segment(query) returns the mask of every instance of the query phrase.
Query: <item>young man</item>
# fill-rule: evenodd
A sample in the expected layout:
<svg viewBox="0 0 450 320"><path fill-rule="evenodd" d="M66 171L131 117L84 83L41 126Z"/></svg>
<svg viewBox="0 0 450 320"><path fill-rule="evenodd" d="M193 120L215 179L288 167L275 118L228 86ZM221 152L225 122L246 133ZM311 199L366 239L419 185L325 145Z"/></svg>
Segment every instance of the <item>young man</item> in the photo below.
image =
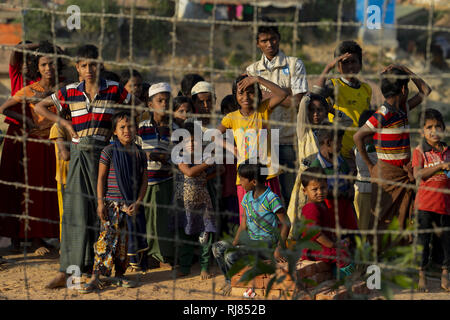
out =
<svg viewBox="0 0 450 320"><path fill-rule="evenodd" d="M60 268L58 276L48 284L46 288L53 288L65 286L67 273L70 266L77 266L80 272L90 271L94 261L94 255L93 246L98 237L98 229L99 225L96 213L96 191L100 152L107 145L112 135L112 117L116 110L115 104L128 104L131 100L131 96L119 83L97 78L98 62L94 61L98 58L98 49L92 45L84 45L78 49L76 68L80 79L85 79L78 83L69 84L36 105L35 109L37 113L67 129L72 138L71 149L71 157L65 192L61 243ZM71 121L66 120L58 115L51 113L48 109L51 105L56 105L60 113L70 115ZM139 104L138 98L134 100Z"/></svg>
<svg viewBox="0 0 450 320"><path fill-rule="evenodd" d="M279 106L274 109L268 120L279 122L270 124L271 129L279 129L279 151L278 160L280 165L289 168L279 176L283 199L286 207L289 205L290 196L295 182L296 175L294 171L296 159L296 153L294 147L296 140L296 127L295 129L297 107L302 97L308 90L308 85L306 79L306 71L303 63L299 58L286 56L283 51L278 48L281 40L280 34L276 26L260 26L257 33L256 44L263 54L260 60L247 67L247 73L251 76L259 76L272 82L283 88L289 89L290 94ZM271 96L271 91L261 85L264 100ZM272 20L265 19L266 22L276 22ZM294 105L296 108L288 108ZM286 125L279 123L286 123Z"/></svg>
<svg viewBox="0 0 450 320"><path fill-rule="evenodd" d="M414 180L410 164L411 157L408 118L409 111L421 103L424 96L430 95L431 89L426 83L407 68L403 66L389 65L382 73L381 90L386 101L375 113L355 134L353 138L359 153L369 169L371 177L374 178L409 184ZM413 196L413 189L401 186L377 182L372 184L372 214L371 229L375 218L378 220L378 229L386 229L393 217L397 216L401 229L405 226L406 219L411 215ZM364 138L369 135L373 135L378 160L376 164L371 161L365 148ZM408 100L408 84L410 77L420 92ZM381 192L380 199L378 200L377 192Z"/></svg>

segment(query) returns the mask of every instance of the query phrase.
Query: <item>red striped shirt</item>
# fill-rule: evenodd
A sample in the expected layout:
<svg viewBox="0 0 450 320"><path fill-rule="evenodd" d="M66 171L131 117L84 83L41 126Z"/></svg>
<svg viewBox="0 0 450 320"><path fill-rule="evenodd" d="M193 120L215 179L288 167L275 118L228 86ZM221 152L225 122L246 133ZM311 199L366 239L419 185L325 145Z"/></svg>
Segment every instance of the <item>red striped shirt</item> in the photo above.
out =
<svg viewBox="0 0 450 320"><path fill-rule="evenodd" d="M130 95L124 87L116 82L103 79L100 79L99 91L91 102L85 93L85 82L75 83L66 86L62 88L56 93L51 96L60 111L69 111L72 120L72 124L79 137L92 136L97 136L103 138L109 137L112 131L111 124L112 115L116 112L116 106L113 104L127 104L130 100Z"/></svg>
<svg viewBox="0 0 450 320"><path fill-rule="evenodd" d="M409 162L411 157L410 146L410 135L408 131L409 129L408 116L404 110L398 110L391 106L385 102L366 123L368 127L375 131L373 137L378 159L384 161L393 165L401 167Z"/></svg>

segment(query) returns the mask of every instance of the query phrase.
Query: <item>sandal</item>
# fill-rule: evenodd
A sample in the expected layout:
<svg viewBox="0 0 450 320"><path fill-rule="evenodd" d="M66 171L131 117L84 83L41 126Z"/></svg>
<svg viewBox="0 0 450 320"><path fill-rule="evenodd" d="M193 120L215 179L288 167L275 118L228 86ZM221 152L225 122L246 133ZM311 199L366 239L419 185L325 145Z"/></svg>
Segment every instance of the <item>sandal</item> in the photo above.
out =
<svg viewBox="0 0 450 320"><path fill-rule="evenodd" d="M114 286L126 288L133 288L137 286L137 284L135 281L129 280L125 278L121 277L117 277L115 278L111 278L111 282Z"/></svg>
<svg viewBox="0 0 450 320"><path fill-rule="evenodd" d="M96 290L100 290L104 289L105 285L105 283L99 280L95 280L93 281L92 281L83 285L78 291L79 293L84 294L91 293Z"/></svg>

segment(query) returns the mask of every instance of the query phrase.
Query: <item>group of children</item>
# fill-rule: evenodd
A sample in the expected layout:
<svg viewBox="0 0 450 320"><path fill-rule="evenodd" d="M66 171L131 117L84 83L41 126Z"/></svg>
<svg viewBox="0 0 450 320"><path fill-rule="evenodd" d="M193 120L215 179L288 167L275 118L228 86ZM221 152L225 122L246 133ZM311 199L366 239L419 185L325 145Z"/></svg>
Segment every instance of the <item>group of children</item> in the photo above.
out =
<svg viewBox="0 0 450 320"><path fill-rule="evenodd" d="M46 249L39 239L56 236L61 229L60 271L47 288L66 286L68 266L75 265L83 272L92 273L92 279L78 291L85 294L104 287L106 279L120 286L130 287L137 285L124 277L128 266L143 271L149 269L147 256L175 268L177 278L191 273L196 248L200 246L201 279L209 279L212 254L227 280L222 293L229 294L231 287L228 271L236 261L252 252L253 247L264 247L261 258L285 261L287 238L296 236L295 225L299 219L307 219L307 225L322 228L312 239L321 246L320 250L304 250L302 259L322 260L335 265L336 271L345 276L352 272L351 252L354 245L354 233L339 235L329 229L364 230L385 228L397 216L402 228L412 216L413 208L418 210L419 229L450 226L450 195L441 191L449 189L450 151L442 140L445 124L441 114L433 109L426 109L421 118L424 141L414 151L411 163L408 113L431 92L429 86L406 67L390 65L382 73L381 90L386 100L377 110L370 110L371 87L356 77L362 67L362 49L354 41L343 41L336 50L334 60L327 65L312 91L303 96L297 114L297 178L288 203L282 195L278 178L281 172L267 143L271 141L269 115L290 94L287 90L260 76L241 75L233 82L231 95L224 98L221 104L222 119L215 126L215 88L198 75L185 75L178 97L173 97L170 85L164 82L145 87L142 77L137 71L126 71L115 81L98 62L98 52L96 46L86 45L78 48L76 65L79 81L55 89L60 66L55 66L48 43L41 44L37 50L35 82L24 87L0 107L0 112L11 118L2 158L2 174L7 170L32 186L58 187L58 202L52 190L29 190L29 197L36 201L28 205L29 216L56 221L51 205L60 204L60 226L42 221L29 221L30 230L16 224L7 234L16 246L19 238L32 238L44 254ZM204 151L203 141L196 138L195 131L204 132L214 127L224 135L229 128L233 131L234 143L213 141L235 156L235 163L216 164L208 158L195 153ZM448 291L448 268L450 264L450 231L439 234L444 252L441 287ZM428 262L431 233L420 233L419 239L423 246L419 288L426 290L425 268ZM55 140L56 162L52 146L41 141L24 141L25 148L18 148L10 136L21 134L24 128L31 138ZM182 162L173 163L172 148L177 143L184 144ZM172 141L172 132L183 128L189 133L190 139ZM419 93L408 100L409 78L417 85ZM409 186L415 179L421 182L413 205L414 191ZM342 77L327 80L327 73L335 67ZM236 231L232 243L222 240L222 234ZM11 157L28 157L26 163L12 163ZM264 101L260 86L267 88L272 93ZM388 184L369 178L379 178L402 183ZM10 192L13 201L20 207L21 199ZM58 182L45 182L51 172ZM46 193L48 199L36 199ZM115 278L110 277L114 266ZM0 229L6 225L2 219Z"/></svg>

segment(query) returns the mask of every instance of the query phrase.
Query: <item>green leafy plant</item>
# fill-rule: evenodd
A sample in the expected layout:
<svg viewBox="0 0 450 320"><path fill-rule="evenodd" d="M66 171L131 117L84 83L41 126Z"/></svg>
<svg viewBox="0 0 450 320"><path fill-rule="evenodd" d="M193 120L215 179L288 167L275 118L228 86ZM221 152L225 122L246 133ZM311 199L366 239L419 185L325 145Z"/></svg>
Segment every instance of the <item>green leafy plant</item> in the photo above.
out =
<svg viewBox="0 0 450 320"><path fill-rule="evenodd" d="M269 261L264 261L257 257L256 252L260 250L269 250L266 245L250 248L256 254L249 254L238 261L229 271L230 278L246 267L250 267L241 277L241 282L248 283L257 276L263 274L269 274L270 278L265 293L267 297L275 284L282 283L287 277L297 282L293 295L285 295L285 298L297 299L305 295L313 296L323 285L315 283L312 279L299 279L296 275L296 265L301 256L304 249L320 250L320 245L311 239L319 232L319 227L308 227L309 220L301 219L294 225L293 239L299 239L282 253L287 259L287 272L281 274L276 272L276 263L273 259ZM388 299L393 299L394 288L416 288L416 278L417 268L415 264L414 248L410 245L404 245L406 233L412 230L413 226L408 226L403 233L384 234L381 238L381 248L378 260L381 271L381 294ZM366 274L367 267L373 263L374 249L365 237L355 236L356 244L353 257L355 271L349 276L335 281L330 288L335 290L341 286L346 287L350 299L367 299L368 295L352 294L352 286L362 280L367 282L369 275ZM394 219L387 229L391 231L399 230L398 220ZM308 285L318 287L309 289ZM421 247L416 247L420 251Z"/></svg>

